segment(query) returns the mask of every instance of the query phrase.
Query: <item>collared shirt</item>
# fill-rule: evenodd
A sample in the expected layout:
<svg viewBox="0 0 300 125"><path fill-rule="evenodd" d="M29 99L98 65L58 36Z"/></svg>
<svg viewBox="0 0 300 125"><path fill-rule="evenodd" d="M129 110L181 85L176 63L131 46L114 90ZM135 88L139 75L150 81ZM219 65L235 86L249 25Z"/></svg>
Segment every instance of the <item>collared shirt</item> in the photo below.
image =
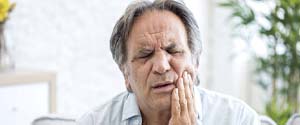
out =
<svg viewBox="0 0 300 125"><path fill-rule="evenodd" d="M246 104L240 100L236 99L232 97L221 94L207 90L202 88L194 87L195 100L196 110L198 114L196 120L198 125L260 125L260 122L257 113ZM134 93L127 92L123 92L117 96L107 103L87 113L77 121L78 125L142 125L142 117Z"/></svg>

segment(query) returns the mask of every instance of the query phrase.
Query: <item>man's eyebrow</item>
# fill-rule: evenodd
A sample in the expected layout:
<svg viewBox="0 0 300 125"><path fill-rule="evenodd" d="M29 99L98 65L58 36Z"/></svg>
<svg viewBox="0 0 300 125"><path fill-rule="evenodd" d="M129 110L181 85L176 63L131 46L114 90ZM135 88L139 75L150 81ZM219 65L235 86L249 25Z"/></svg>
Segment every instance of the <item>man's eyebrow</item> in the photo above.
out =
<svg viewBox="0 0 300 125"><path fill-rule="evenodd" d="M138 53L149 53L153 51L153 49L149 48L142 48L138 50Z"/></svg>
<svg viewBox="0 0 300 125"><path fill-rule="evenodd" d="M170 50L176 48L178 46L174 43L171 43L171 44L165 47L162 48L165 50Z"/></svg>

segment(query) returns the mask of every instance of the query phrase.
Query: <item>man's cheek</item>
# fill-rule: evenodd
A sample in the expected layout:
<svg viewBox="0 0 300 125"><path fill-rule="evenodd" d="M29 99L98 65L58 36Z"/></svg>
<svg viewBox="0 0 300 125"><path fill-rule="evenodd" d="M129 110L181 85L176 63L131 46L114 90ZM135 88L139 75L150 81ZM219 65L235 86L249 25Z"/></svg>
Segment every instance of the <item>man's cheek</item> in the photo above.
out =
<svg viewBox="0 0 300 125"><path fill-rule="evenodd" d="M187 73L191 76L192 80L194 80L196 76L196 69L192 66L187 66L186 68L185 66L185 71L187 71Z"/></svg>
<svg viewBox="0 0 300 125"><path fill-rule="evenodd" d="M192 78L194 78L195 74L194 76L195 72L194 67L191 65L183 63L179 64L178 64L176 68L175 66L175 71L178 76L177 79L179 79L179 77L182 77L184 72L186 71L187 73L191 75Z"/></svg>
<svg viewBox="0 0 300 125"><path fill-rule="evenodd" d="M196 74L197 70L197 68L192 61L192 59L187 59L186 58L185 63L184 71L188 71L186 72L191 76L192 80L195 80L197 72Z"/></svg>

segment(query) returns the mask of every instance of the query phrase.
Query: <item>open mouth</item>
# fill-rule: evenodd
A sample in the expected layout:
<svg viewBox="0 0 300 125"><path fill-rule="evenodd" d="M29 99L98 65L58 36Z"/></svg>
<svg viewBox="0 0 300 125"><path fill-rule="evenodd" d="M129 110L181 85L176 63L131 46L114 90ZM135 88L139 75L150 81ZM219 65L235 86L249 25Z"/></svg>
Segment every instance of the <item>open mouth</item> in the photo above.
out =
<svg viewBox="0 0 300 125"><path fill-rule="evenodd" d="M170 82L166 82L168 83L161 83L157 84L154 86L153 87L153 92L156 93L166 93L167 92L168 93L172 91L175 87L174 83Z"/></svg>

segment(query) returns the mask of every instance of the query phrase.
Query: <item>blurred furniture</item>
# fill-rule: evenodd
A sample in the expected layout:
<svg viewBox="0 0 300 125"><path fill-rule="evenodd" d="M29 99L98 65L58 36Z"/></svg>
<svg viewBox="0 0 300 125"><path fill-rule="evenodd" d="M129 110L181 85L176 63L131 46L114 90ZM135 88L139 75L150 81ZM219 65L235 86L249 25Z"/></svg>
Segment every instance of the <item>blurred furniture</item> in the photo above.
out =
<svg viewBox="0 0 300 125"><path fill-rule="evenodd" d="M75 119L70 117L65 116L53 115L46 115L48 116L43 116L36 119L32 122L32 125L75 125L76 123Z"/></svg>
<svg viewBox="0 0 300 125"><path fill-rule="evenodd" d="M261 115L260 117L261 125L277 125L271 118L267 116Z"/></svg>
<svg viewBox="0 0 300 125"><path fill-rule="evenodd" d="M33 84L41 82L46 82L48 83L49 93L49 111L50 113L54 113L56 110L56 75L54 72L38 71L3 71L5 72L0 72L0 87L7 86L12 86L24 84Z"/></svg>
<svg viewBox="0 0 300 125"><path fill-rule="evenodd" d="M9 70L11 71L5 70L7 71L0 71L0 118L1 124L6 125L30 125L35 118L44 114L55 113L56 111L56 73L48 71L24 70Z"/></svg>
<svg viewBox="0 0 300 125"><path fill-rule="evenodd" d="M300 114L295 114L293 116L292 114L292 118L291 116L286 124L287 125L300 125Z"/></svg>

